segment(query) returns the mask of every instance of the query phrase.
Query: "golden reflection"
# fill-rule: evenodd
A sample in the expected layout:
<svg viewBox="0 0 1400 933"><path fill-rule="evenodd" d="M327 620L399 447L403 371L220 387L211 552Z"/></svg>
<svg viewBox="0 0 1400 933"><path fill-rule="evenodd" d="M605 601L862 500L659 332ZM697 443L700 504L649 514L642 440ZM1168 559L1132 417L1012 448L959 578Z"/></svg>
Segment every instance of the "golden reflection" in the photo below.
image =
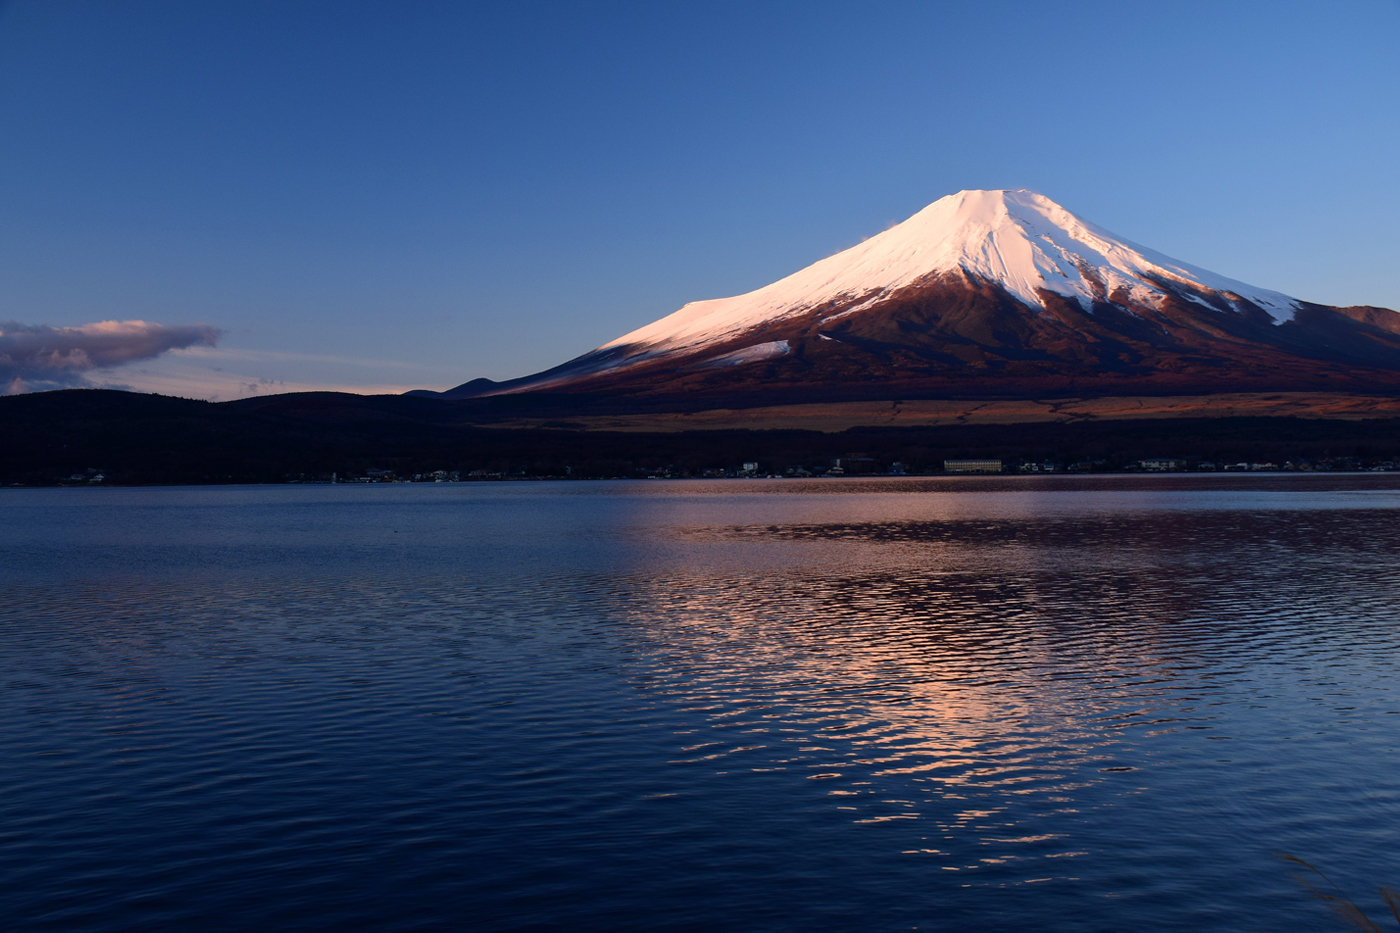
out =
<svg viewBox="0 0 1400 933"><path fill-rule="evenodd" d="M938 856L940 838L975 839L992 850L976 863L943 866L962 871L1024 857L1071 859L1084 852L1053 849L1058 836L1023 826L1077 813L1086 788L1108 781L1129 781L1143 726L1209 725L1200 697L1180 693L1181 675L1200 665L1193 633L1210 611L1207 567L1194 582L1171 557L1184 540L1217 533L1189 514L1111 511L1072 517L1056 504L1043 508L1028 494L989 506L964 496L932 495L898 503L900 515L866 497L784 507L785 523L758 501L745 525L706 525L711 503L675 501L664 512L681 546L637 576L630 604L635 633L651 662L646 688L704 716L721 739L683 746L708 753L682 760L750 770L805 770L813 782L830 783L830 804L861 825L913 823L927 842L903 851ZM1115 797L1137 791L1125 783Z"/></svg>

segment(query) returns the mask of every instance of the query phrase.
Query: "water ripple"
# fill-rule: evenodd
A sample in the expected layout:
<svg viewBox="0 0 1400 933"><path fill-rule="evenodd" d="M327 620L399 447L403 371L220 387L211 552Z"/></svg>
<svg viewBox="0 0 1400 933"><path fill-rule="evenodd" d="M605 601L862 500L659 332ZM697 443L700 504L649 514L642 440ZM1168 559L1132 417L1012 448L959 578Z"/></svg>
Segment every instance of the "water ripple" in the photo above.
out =
<svg viewBox="0 0 1400 933"><path fill-rule="evenodd" d="M1400 877L1391 828L1400 812L1399 710L1400 491L1388 477L1164 478L1087 481L591 484L361 489L57 490L0 496L0 755L0 905L20 928L65 930L542 928L877 929L1295 928L1316 914L1269 853L1294 850L1363 890Z"/></svg>

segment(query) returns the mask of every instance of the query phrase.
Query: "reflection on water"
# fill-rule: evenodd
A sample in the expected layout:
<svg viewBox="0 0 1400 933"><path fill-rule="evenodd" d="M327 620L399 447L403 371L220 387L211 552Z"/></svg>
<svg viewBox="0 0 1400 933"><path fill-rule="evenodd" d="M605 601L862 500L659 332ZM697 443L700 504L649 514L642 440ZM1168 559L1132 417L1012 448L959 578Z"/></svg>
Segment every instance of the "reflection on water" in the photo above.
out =
<svg viewBox="0 0 1400 933"><path fill-rule="evenodd" d="M1388 477L1184 477L554 484L411 487L23 491L0 496L0 702L7 727L0 739L0 871L14 880L0 902L27 926L53 929L454 927L952 929L1294 929L1324 918L1289 882L1274 850L1298 852L1362 891L1400 877L1393 832L1400 809L1397 678L1400 483Z"/></svg>

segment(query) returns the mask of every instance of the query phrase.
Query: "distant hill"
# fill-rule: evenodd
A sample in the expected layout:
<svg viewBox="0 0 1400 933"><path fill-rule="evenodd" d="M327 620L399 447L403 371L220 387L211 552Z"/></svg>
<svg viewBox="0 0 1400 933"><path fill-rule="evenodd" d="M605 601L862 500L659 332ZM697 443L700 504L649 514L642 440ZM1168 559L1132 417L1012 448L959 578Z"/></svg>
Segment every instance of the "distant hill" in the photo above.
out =
<svg viewBox="0 0 1400 933"><path fill-rule="evenodd" d="M1242 417L1044 421L1038 423L859 426L839 431L722 428L706 430L579 430L564 422L540 422L531 427L491 427L489 422L519 425L483 402L324 393L288 394L219 404L107 390L67 390L0 398L0 486L87 483L98 473L108 485L313 481L387 471L402 476L452 470L460 475L605 477L734 470L743 462L759 462L762 472L829 468L836 458L860 457L874 470L901 463L914 472L937 469L945 458L978 457L1095 462L1107 470L1153 456L1259 462L1304 458L1345 466L1349 457L1365 463L1400 457L1400 418L1341 420L1286 417Z"/></svg>

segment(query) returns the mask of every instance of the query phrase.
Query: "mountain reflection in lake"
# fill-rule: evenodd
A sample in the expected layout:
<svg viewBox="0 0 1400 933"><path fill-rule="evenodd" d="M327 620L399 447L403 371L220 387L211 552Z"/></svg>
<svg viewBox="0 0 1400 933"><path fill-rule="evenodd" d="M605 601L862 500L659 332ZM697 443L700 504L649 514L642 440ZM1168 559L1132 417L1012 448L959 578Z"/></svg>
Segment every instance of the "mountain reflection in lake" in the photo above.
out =
<svg viewBox="0 0 1400 933"><path fill-rule="evenodd" d="M6 491L0 498L0 716L1 909L33 929L528 929L1292 929L1328 920L1290 881L1277 849L1307 857L1360 896L1400 877L1395 837L1399 810L1400 478L1379 475L688 482Z"/></svg>

